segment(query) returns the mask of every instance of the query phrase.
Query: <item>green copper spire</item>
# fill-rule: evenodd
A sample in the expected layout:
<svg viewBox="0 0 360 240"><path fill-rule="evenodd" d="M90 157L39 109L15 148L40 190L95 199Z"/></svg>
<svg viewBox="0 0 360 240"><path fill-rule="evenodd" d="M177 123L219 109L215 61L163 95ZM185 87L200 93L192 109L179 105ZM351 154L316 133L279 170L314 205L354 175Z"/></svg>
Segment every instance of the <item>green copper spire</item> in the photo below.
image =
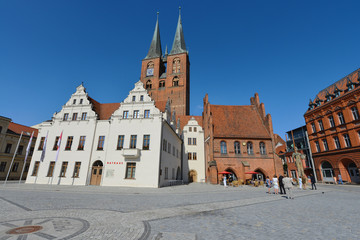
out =
<svg viewBox="0 0 360 240"><path fill-rule="evenodd" d="M153 37L148 54L147 55L145 58L146 59L160 57L162 56L162 51L160 38L159 23L158 19L159 13L158 11L157 15L157 19L155 28Z"/></svg>
<svg viewBox="0 0 360 240"><path fill-rule="evenodd" d="M177 27L175 34L175 35L171 52L170 51L170 55L175 54L177 54L187 52L186 49L182 27L181 16L181 7L179 7L179 15Z"/></svg>

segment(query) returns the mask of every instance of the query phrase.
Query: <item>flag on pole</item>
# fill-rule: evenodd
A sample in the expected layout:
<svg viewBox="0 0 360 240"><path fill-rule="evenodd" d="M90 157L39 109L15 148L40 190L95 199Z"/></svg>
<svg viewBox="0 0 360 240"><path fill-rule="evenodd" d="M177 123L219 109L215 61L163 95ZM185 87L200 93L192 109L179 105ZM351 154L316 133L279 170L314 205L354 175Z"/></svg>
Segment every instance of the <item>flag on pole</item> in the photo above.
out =
<svg viewBox="0 0 360 240"><path fill-rule="evenodd" d="M24 160L24 164L25 164L30 150L33 137L34 133L34 131L33 131L28 144L26 151L25 159Z"/></svg>
<svg viewBox="0 0 360 240"><path fill-rule="evenodd" d="M48 135L48 131L44 141L42 153L40 159L40 160L42 163L45 157L46 147L46 146Z"/></svg>
<svg viewBox="0 0 360 240"><path fill-rule="evenodd" d="M56 164L58 157L60 148L62 137L63 131L62 131L57 143L57 150L55 162Z"/></svg>

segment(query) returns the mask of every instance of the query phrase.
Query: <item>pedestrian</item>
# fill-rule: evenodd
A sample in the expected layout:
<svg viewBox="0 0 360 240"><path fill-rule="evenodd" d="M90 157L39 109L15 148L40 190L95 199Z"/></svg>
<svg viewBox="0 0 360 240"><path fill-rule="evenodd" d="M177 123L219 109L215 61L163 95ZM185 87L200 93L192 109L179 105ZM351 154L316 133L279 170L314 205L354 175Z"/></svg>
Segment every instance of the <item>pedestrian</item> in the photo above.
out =
<svg viewBox="0 0 360 240"><path fill-rule="evenodd" d="M316 183L316 182L315 178L313 174L310 174L310 177L312 189L313 191L315 187L315 190L317 190L315 183Z"/></svg>
<svg viewBox="0 0 360 240"><path fill-rule="evenodd" d="M292 189L293 191L293 183L292 179L287 176L283 178L283 180L284 186L287 192L287 199L294 199Z"/></svg>
<svg viewBox="0 0 360 240"><path fill-rule="evenodd" d="M226 175L224 175L223 180L224 188L227 188L227 182Z"/></svg>
<svg viewBox="0 0 360 240"><path fill-rule="evenodd" d="M343 182L341 174L339 174L338 177L338 182L339 184L343 184Z"/></svg>
<svg viewBox="0 0 360 240"><path fill-rule="evenodd" d="M298 178L299 188L302 189L302 181L301 177Z"/></svg>
<svg viewBox="0 0 360 240"><path fill-rule="evenodd" d="M274 189L274 194L278 194L279 185L278 184L278 179L276 175L274 175L272 180Z"/></svg>
<svg viewBox="0 0 360 240"><path fill-rule="evenodd" d="M265 183L267 188L267 193L270 194L271 182L269 178L269 176L267 176L266 179Z"/></svg>
<svg viewBox="0 0 360 240"><path fill-rule="evenodd" d="M306 190L307 182L308 180L306 176L304 175L300 178L302 178L303 188L305 190Z"/></svg>
<svg viewBox="0 0 360 240"><path fill-rule="evenodd" d="M279 180L280 194L286 194L286 193L283 182L283 177L281 174L278 179Z"/></svg>

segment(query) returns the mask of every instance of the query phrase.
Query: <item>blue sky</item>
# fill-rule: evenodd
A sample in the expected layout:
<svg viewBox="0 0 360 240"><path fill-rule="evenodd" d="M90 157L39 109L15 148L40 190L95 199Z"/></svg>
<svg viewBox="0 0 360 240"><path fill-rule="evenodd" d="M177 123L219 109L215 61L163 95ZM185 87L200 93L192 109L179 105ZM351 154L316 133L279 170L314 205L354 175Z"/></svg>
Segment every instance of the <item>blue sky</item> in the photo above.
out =
<svg viewBox="0 0 360 240"><path fill-rule="evenodd" d="M189 51L191 66L191 115L201 115L204 95L208 92L210 103L220 105L249 105L251 97L257 92L265 106L266 112L272 115L274 132L285 138L284 132L305 124L303 116L308 106L309 98L313 98L318 92L346 75L359 68L359 45L360 41L359 20L360 1L267 1L114 1L74 0L70 1L26 0L0 0L0 79L1 83L0 104L0 115L12 118L14 122L26 125L34 125L48 119L65 104L77 86L83 82L90 96L102 103L121 102L139 79L140 75L141 61L147 54L152 37L156 20L156 12L159 12L160 29L163 51L166 45L171 48L178 18L178 6L182 5L182 20L186 45Z"/></svg>

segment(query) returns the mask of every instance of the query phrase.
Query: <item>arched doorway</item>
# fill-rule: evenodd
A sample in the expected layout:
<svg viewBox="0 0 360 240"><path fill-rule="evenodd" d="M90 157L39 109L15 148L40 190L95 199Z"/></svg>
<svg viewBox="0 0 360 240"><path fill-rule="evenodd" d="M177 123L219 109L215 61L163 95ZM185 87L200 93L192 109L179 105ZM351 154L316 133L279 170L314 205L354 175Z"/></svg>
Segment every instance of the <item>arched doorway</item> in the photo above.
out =
<svg viewBox="0 0 360 240"><path fill-rule="evenodd" d="M360 180L359 171L355 163L354 162L350 162L352 163L349 163L348 167L348 171L350 176L351 182L360 183Z"/></svg>
<svg viewBox="0 0 360 240"><path fill-rule="evenodd" d="M238 180L237 176L232 169L228 169L224 170L227 171L231 173L230 175L229 173L227 177L229 178L229 180L233 181L237 181Z"/></svg>
<svg viewBox="0 0 360 240"><path fill-rule="evenodd" d="M93 163L92 169L92 173L91 178L90 185L100 185L101 181L102 171L103 165L102 161L98 160Z"/></svg>
<svg viewBox="0 0 360 240"><path fill-rule="evenodd" d="M264 173L261 169L257 169L254 171L258 173L257 175L256 173L256 178L261 181L264 181L266 178Z"/></svg>
<svg viewBox="0 0 360 240"><path fill-rule="evenodd" d="M323 177L323 181L326 182L334 182L334 172L332 166L328 161L324 161L321 165L321 168Z"/></svg>
<svg viewBox="0 0 360 240"><path fill-rule="evenodd" d="M190 184L192 182L197 182L197 172L194 170L190 170L189 173L189 180Z"/></svg>

